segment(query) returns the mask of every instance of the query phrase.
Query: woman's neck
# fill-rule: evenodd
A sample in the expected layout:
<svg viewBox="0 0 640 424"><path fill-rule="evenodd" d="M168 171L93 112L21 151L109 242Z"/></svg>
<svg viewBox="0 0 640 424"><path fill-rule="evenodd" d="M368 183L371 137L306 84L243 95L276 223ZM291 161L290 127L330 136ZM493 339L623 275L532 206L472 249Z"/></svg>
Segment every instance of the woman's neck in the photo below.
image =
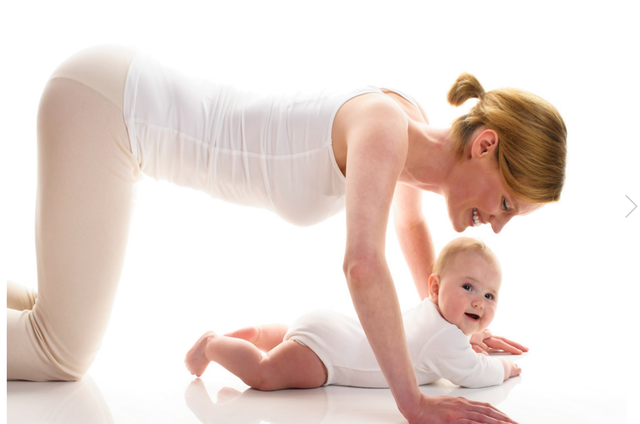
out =
<svg viewBox="0 0 640 424"><path fill-rule="evenodd" d="M409 129L409 141L407 159L399 181L411 186L436 193L441 194L450 172L457 161L454 149L449 140L450 128L441 129L432 127L427 124L413 122Z"/></svg>

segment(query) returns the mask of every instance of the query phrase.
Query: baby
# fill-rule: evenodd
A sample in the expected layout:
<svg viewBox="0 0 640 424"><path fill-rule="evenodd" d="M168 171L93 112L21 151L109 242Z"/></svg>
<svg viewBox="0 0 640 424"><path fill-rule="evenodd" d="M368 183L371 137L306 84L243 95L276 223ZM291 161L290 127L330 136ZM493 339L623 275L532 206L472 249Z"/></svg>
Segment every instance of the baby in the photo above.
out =
<svg viewBox="0 0 640 424"><path fill-rule="evenodd" d="M301 316L290 327L279 325L244 328L225 335L206 332L186 354L185 362L189 371L199 378L212 360L219 363L251 387L260 390L274 390L290 388L314 388L329 384L360 387L388 387L360 323L356 320L332 311L320 311ZM460 386L475 388L499 384L521 373L521 369L510 361L475 352L469 341L471 335L485 330L493 320L496 311L501 280L501 270L497 259L485 244L477 240L463 237L454 240L445 246L438 257L428 283L429 297L416 307L403 314L404 327L411 357L419 384L429 384L443 377Z"/></svg>

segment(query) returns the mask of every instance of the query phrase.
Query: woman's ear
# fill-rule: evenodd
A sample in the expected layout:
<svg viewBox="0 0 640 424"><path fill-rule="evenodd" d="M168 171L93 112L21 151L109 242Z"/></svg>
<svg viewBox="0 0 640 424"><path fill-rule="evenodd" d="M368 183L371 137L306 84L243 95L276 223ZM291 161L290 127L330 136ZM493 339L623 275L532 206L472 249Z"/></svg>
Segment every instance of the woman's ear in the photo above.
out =
<svg viewBox="0 0 640 424"><path fill-rule="evenodd" d="M486 129L479 134L473 142L471 148L471 156L479 158L482 157L494 157L498 146L499 140L498 134L494 130Z"/></svg>
<svg viewBox="0 0 640 424"><path fill-rule="evenodd" d="M428 286L429 296L430 300L437 304L438 300L439 289L440 283L440 279L438 275L436 274L431 274L428 281Z"/></svg>

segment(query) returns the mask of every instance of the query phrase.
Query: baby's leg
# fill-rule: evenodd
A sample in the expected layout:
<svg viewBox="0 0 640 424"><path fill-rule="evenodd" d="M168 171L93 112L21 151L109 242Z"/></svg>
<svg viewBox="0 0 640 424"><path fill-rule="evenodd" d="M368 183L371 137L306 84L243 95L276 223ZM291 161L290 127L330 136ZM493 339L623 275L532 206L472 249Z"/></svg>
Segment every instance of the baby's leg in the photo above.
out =
<svg viewBox="0 0 640 424"><path fill-rule="evenodd" d="M270 351L260 364L258 381L250 386L259 390L277 390L291 388L296 388L300 389L321 387L327 380L327 372L325 366L319 358L311 349L292 340L286 340Z"/></svg>
<svg viewBox="0 0 640 424"><path fill-rule="evenodd" d="M284 337L288 330L288 326L280 324L272 324L258 327L247 327L225 334L225 336L242 339L250 342L263 352L268 352L283 342Z"/></svg>
<svg viewBox="0 0 640 424"><path fill-rule="evenodd" d="M191 373L200 376L204 371L210 361L215 361L240 378L246 384L258 390L276 390L290 388L313 388L322 386L326 381L327 373L323 364L312 350L293 341L286 341L281 343L269 352L266 356L254 345L248 341L236 338L217 335L211 331L203 335L189 352L185 360L187 367Z"/></svg>
<svg viewBox="0 0 640 424"><path fill-rule="evenodd" d="M199 377L202 375L211 361L206 355L206 349L208 341L211 337L215 336L215 332L208 331L199 338L198 340L187 353L185 357L185 364L190 373Z"/></svg>

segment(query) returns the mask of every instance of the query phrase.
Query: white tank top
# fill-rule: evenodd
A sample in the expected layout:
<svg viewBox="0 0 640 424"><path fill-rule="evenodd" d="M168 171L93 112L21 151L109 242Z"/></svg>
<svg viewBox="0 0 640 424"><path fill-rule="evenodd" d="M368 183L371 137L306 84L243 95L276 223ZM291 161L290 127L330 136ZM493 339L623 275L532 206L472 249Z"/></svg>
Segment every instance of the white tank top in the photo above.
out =
<svg viewBox="0 0 640 424"><path fill-rule="evenodd" d="M377 86L366 86L345 92L324 91L312 94L260 94L239 90L228 85L195 80L162 65L139 52L133 60L126 81L124 97L124 119L128 129L133 153L137 158L144 173L152 177L207 192L214 197L238 204L266 208L295 225L313 225L342 210L345 203L345 178L337 165L333 154L331 134L334 117L342 105L351 98L366 93L381 92ZM398 92L413 103L412 99Z"/></svg>

